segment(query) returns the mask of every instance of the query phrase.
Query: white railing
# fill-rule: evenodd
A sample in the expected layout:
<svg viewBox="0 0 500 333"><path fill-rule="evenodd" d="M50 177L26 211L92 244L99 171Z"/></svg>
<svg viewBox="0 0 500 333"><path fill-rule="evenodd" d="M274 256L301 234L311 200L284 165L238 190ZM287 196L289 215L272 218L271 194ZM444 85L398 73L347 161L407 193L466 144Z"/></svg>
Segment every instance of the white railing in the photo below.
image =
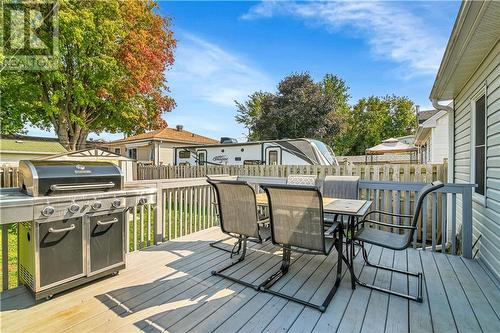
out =
<svg viewBox="0 0 500 333"><path fill-rule="evenodd" d="M127 234L129 253L214 226L218 224L214 204L214 192L204 178L189 178L187 179L168 179L130 182L126 185L148 186L157 188L156 204L149 204L132 207L129 211ZM412 247L424 250L439 251L454 254L459 254L467 258L472 258L472 184L447 184L442 188L430 195L424 204ZM360 181L360 198L374 201L372 208L398 213L411 215L414 211L419 191L426 183L413 183L370 181ZM2 228L2 268L3 290L17 286L17 241L15 237L17 228L13 226L5 225ZM284 183L286 178L280 177L242 176L238 178L253 184L266 183ZM410 223L407 219L401 222L387 218L386 222L397 223ZM457 208L457 197L461 197L462 203L461 207Z"/></svg>

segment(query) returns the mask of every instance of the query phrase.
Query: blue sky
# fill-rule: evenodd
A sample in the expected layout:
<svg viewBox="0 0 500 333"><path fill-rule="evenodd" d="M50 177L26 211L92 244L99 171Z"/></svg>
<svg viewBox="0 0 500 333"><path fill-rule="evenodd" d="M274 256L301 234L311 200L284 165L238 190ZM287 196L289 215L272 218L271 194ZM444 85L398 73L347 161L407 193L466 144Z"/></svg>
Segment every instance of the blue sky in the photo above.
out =
<svg viewBox="0 0 500 333"><path fill-rule="evenodd" d="M165 1L160 3L160 12L172 18L174 34L178 42L175 65L165 73L171 93L177 103L176 109L164 115L169 125L183 124L185 129L215 138L229 136L244 140L245 129L234 120L235 110L234 100L244 101L247 96L257 90L273 91L281 78L293 72L310 72L317 80L327 73L337 74L350 86L351 105L363 96L392 94L408 96L423 108L431 107L428 96L460 5L459 1L347 2L303 2L283 1L249 2L236 1L210 2ZM108 139L121 138L121 134L104 134L90 136ZM37 135L44 133L31 129L28 134Z"/></svg>

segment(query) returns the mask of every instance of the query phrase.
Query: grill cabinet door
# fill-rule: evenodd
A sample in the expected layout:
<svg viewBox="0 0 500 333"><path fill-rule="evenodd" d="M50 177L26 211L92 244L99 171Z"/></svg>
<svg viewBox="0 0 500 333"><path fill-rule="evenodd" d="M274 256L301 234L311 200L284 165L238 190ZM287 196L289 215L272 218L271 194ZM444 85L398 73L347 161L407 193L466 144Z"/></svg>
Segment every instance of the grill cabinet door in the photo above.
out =
<svg viewBox="0 0 500 333"><path fill-rule="evenodd" d="M96 272L116 264L124 263L124 238L124 213L112 213L110 214L90 216L90 272Z"/></svg>
<svg viewBox="0 0 500 333"><path fill-rule="evenodd" d="M82 276L84 272L83 259L82 221L81 218L74 218L44 223L39 223L39 258L40 280L40 288L58 282L63 281Z"/></svg>

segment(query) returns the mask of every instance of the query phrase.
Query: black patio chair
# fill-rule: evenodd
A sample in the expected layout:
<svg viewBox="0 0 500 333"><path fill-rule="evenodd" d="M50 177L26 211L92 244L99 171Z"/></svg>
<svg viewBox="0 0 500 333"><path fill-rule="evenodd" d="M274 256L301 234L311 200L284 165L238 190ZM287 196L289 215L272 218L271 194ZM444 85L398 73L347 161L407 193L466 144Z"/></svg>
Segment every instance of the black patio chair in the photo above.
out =
<svg viewBox="0 0 500 333"><path fill-rule="evenodd" d="M342 226L339 222L334 224L329 228L325 229L322 196L317 187L292 185L267 185L261 185L267 194L269 202L271 233L272 242L283 249L281 268L264 281L260 286L261 290L324 312L334 295L341 281L342 265ZM299 253L328 256L335 245L338 255L336 280L326 299L320 306L270 289L276 282L288 272L290 264L292 251Z"/></svg>
<svg viewBox="0 0 500 333"><path fill-rule="evenodd" d="M322 182L322 196L327 197L341 199L359 199L359 176L326 176ZM339 216L332 214L326 214L325 219L325 224L330 224L337 220ZM344 224L344 230L347 223L347 219L342 216L342 221Z"/></svg>
<svg viewBox="0 0 500 333"><path fill-rule="evenodd" d="M270 238L270 233L268 220L259 220L259 216L257 210L256 195L254 190L248 183L240 181L222 180L206 180L214 189L216 194L219 219L222 232L237 240L231 251L231 259L235 254L239 254L238 259L227 266L217 271L213 270L211 274L220 276L241 284L258 290L259 286L251 284L222 273L245 259L247 248L247 241L262 243Z"/></svg>
<svg viewBox="0 0 500 333"><path fill-rule="evenodd" d="M366 265L394 272L400 273L417 277L418 281L417 286L417 295L415 296L394 291L362 282L355 276L352 264L353 251L348 251L350 256L351 267L350 267L352 287L354 289L356 283L369 288L402 297L422 303L422 272L411 272L374 264L369 262L367 252L363 243L367 243L394 250L406 250L411 244L415 231L416 231L422 205L428 194L444 186L443 182L437 181L425 186L420 192L415 210L414 215L407 215L397 214L376 210L368 212L356 225L357 229L354 233L353 240L359 243L361 247L363 258ZM392 224L368 218L375 214L384 215L392 218L407 219L411 219L411 224L405 225L400 222L400 224ZM396 229L404 231L403 233L397 233L380 229L380 227L384 227L392 229ZM372 226L378 226L376 229ZM370 226L365 225L370 223ZM426 223L426 221L421 222Z"/></svg>
<svg viewBox="0 0 500 333"><path fill-rule="evenodd" d="M242 247L238 247L234 253L234 248L231 250L224 247L220 246L220 244L232 238L233 237L227 237L217 241L209 243L209 246L227 252L231 253L231 255L235 254L238 255L241 248ZM207 180L237 180L238 176L232 176L228 174L213 174L211 175L206 175ZM218 209L217 200L214 200L211 204L214 206L215 210L216 216L219 216Z"/></svg>

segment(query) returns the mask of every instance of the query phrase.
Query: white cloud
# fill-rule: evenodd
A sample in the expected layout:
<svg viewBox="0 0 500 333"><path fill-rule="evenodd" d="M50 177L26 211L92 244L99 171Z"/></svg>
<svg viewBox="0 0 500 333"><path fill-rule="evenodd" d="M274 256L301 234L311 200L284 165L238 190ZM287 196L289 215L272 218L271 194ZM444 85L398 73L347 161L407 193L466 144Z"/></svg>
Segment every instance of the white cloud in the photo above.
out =
<svg viewBox="0 0 500 333"><path fill-rule="evenodd" d="M380 2L376 1L364 2L289 2L267 1L254 6L240 18L248 20L262 18L268 18L279 15L292 16L305 21L307 24L320 25L334 33L341 29L345 32L353 33L367 39L373 53L376 57L387 58L400 64L404 67L404 76L409 77L421 74L434 74L438 69L445 45L447 36L441 36L432 29L432 22L426 20L424 12L412 11L409 7L393 2Z"/></svg>
<svg viewBox="0 0 500 333"><path fill-rule="evenodd" d="M171 71L167 75L173 96L189 94L191 99L199 99L211 102L217 105L234 107L234 100L242 100L256 90L272 89L271 79L264 73L259 70L248 65L245 61L216 45L191 34L181 32L177 35L178 45L176 52L176 61Z"/></svg>

